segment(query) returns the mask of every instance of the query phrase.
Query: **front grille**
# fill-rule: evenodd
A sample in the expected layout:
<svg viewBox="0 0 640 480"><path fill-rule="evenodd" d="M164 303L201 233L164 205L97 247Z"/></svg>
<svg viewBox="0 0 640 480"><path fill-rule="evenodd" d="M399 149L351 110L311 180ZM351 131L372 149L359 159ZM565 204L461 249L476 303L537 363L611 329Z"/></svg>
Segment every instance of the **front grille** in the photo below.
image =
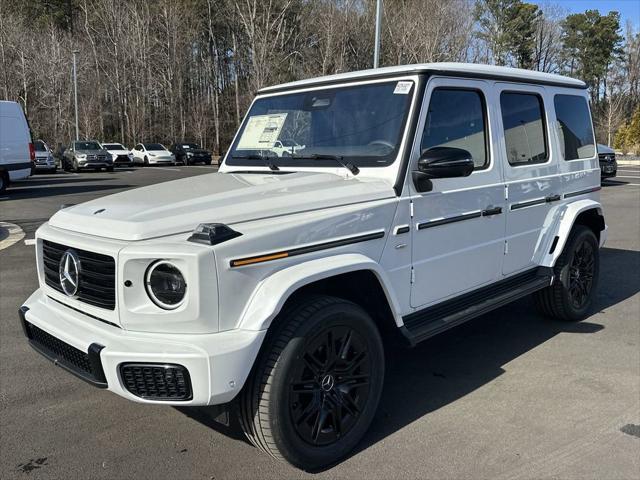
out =
<svg viewBox="0 0 640 480"><path fill-rule="evenodd" d="M116 162L128 162L130 161L128 156L126 155L118 155L116 158Z"/></svg>
<svg viewBox="0 0 640 480"><path fill-rule="evenodd" d="M99 155L98 157L98 161L105 162L107 159L108 158L104 155Z"/></svg>
<svg viewBox="0 0 640 480"><path fill-rule="evenodd" d="M96 155L92 154L88 154L86 157L87 161L92 161L96 160Z"/></svg>
<svg viewBox="0 0 640 480"><path fill-rule="evenodd" d="M85 303L102 308L111 310L115 310L115 261L112 257L74 248L80 260L81 265L78 290L76 295L77 299ZM60 283L59 272L59 266L62 255L69 247L49 241L43 240L43 268L46 284L59 292L64 293Z"/></svg>
<svg viewBox="0 0 640 480"><path fill-rule="evenodd" d="M26 307L22 307L19 312L25 333L31 345L40 353L51 360L56 364L66 369L86 381L94 385L102 388L106 388L107 384L100 358L100 353L103 347L95 343L90 345L88 353L78 349L57 338L29 322L25 319L25 315L28 310Z"/></svg>
<svg viewBox="0 0 640 480"><path fill-rule="evenodd" d="M600 154L599 157L599 161L602 163L608 163L610 164L614 162L615 160L615 156L612 154Z"/></svg>
<svg viewBox="0 0 640 480"><path fill-rule="evenodd" d="M183 365L167 364L137 364L125 363L120 366L120 376L125 388L133 395L150 400L189 401L192 397L190 378L188 370Z"/></svg>

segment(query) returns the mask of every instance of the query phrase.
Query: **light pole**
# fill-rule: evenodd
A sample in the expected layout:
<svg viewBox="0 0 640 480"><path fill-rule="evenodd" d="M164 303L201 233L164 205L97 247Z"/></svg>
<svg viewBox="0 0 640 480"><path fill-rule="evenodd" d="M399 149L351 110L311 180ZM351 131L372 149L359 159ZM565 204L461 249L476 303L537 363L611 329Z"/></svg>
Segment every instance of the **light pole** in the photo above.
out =
<svg viewBox="0 0 640 480"><path fill-rule="evenodd" d="M74 94L75 120L75 140L79 140L78 114L78 108L77 85L77 75L76 60L76 56L79 51L77 50L72 51L73 57L73 72Z"/></svg>
<svg viewBox="0 0 640 480"><path fill-rule="evenodd" d="M377 0L376 9L376 16L375 35L374 58L374 63L373 67L378 69L379 65L380 43L380 39L382 16L382 0Z"/></svg>

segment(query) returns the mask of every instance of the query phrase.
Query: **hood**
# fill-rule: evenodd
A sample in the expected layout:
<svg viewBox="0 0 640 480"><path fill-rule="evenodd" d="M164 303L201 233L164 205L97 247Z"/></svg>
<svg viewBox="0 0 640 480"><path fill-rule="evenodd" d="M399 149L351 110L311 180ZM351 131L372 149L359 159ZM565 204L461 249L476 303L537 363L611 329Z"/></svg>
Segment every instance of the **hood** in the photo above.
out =
<svg viewBox="0 0 640 480"><path fill-rule="evenodd" d="M615 153L615 150L605 145L601 144L597 144L597 152L600 154L611 154Z"/></svg>
<svg viewBox="0 0 640 480"><path fill-rule="evenodd" d="M158 156L169 156L173 153L167 150L148 150L145 152Z"/></svg>
<svg viewBox="0 0 640 480"><path fill-rule="evenodd" d="M103 154L106 155L110 153L108 151L103 149L98 149L100 150L75 150L75 153L78 154L95 155L99 155Z"/></svg>
<svg viewBox="0 0 640 480"><path fill-rule="evenodd" d="M332 173L298 172L280 175L256 173L243 174L215 173L177 180L127 191L91 201L61 210L50 219L51 226L82 233L121 240L134 241L192 231L199 223L223 223L227 225L307 211L396 197L393 188L383 180L346 178Z"/></svg>
<svg viewBox="0 0 640 480"><path fill-rule="evenodd" d="M119 155L126 155L130 154L130 151L128 150L123 150L117 149L119 150L107 150L110 154Z"/></svg>

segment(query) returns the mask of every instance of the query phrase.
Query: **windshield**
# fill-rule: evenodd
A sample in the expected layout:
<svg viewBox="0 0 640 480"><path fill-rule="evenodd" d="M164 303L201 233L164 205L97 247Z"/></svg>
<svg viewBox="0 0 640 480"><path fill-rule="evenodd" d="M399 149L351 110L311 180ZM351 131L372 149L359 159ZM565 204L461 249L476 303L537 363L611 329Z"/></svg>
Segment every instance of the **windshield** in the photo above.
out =
<svg viewBox="0 0 640 480"><path fill-rule="evenodd" d="M337 156L355 165L376 167L389 165L395 160L402 138L402 131L405 124L413 92L413 82L404 80L345 87L336 87L301 93L277 95L256 100L242 125L226 161L230 165L243 165L260 166L264 165L263 157L267 157L277 165L304 166L318 165L335 167L336 162L329 159L313 160L314 156Z"/></svg>
<svg viewBox="0 0 640 480"><path fill-rule="evenodd" d="M166 150L164 146L160 144L144 144L145 149L150 151L165 150Z"/></svg>
<svg viewBox="0 0 640 480"><path fill-rule="evenodd" d="M182 144L182 147L185 149L197 149L201 148L196 144L194 143L191 143L187 144Z"/></svg>
<svg viewBox="0 0 640 480"><path fill-rule="evenodd" d="M103 148L109 150L126 150L125 147L120 144L103 144Z"/></svg>
<svg viewBox="0 0 640 480"><path fill-rule="evenodd" d="M47 150L45 146L44 142L40 141L35 141L34 144L35 151L40 152L46 152Z"/></svg>
<svg viewBox="0 0 640 480"><path fill-rule="evenodd" d="M95 142L75 142L74 145L75 150L101 150L101 148L99 144Z"/></svg>

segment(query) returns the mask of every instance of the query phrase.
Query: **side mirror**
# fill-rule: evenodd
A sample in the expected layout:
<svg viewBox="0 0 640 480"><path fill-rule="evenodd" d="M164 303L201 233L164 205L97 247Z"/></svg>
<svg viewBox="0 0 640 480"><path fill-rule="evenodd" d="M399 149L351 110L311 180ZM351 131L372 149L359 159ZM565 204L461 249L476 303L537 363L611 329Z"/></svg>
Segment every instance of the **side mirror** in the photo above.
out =
<svg viewBox="0 0 640 480"><path fill-rule="evenodd" d="M431 179L436 178L448 178L469 176L474 171L474 164L471 153L463 149L451 147L434 147L423 152L418 162L418 170L413 172L413 176L414 182L418 191L430 191L432 187Z"/></svg>

